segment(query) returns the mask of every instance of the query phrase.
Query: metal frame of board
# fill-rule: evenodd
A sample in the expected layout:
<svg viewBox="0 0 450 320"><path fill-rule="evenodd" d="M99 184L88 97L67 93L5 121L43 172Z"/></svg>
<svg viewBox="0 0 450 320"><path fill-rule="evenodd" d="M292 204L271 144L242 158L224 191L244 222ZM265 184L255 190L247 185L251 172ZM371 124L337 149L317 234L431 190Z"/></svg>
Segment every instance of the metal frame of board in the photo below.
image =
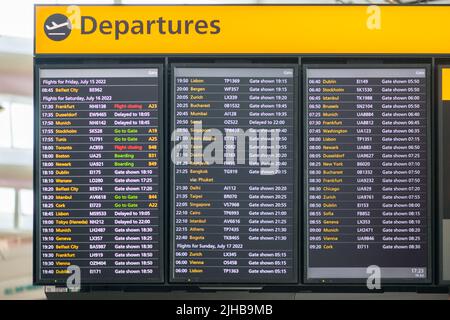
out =
<svg viewBox="0 0 450 320"><path fill-rule="evenodd" d="M438 67L442 61L450 62L450 54L316 54L299 54L189 54L185 55L177 54L90 54L86 55L70 54L43 54L34 56L34 113L35 117L34 158L34 187L37 191L38 147L39 137L36 122L40 118L38 104L39 98L38 87L38 69L44 66L51 68L66 66L75 67L95 66L96 68L107 67L128 67L133 65L148 66L159 64L163 66L160 103L160 110L163 114L160 147L161 153L169 154L168 142L170 123L169 115L171 103L171 73L173 65L213 64L216 66L224 64L230 66L242 64L249 65L297 65L297 108L303 108L304 100L300 98L303 92L302 73L304 65L320 64L324 66L338 65L345 68L357 65L372 66L382 64L398 67L405 65L429 65L429 121L431 125L429 129L429 183L430 191L438 190L438 180L439 172L437 146L437 119L435 109L438 105L437 91L438 77ZM190 284L170 283L169 242L162 240L164 244L164 283L126 284L87 284L81 288L83 292L108 290L121 291L166 292L170 291L207 292L214 292L218 290L240 290L250 292L336 292L340 293L359 292L370 292L364 284L346 283L337 283L317 284L305 283L304 265L306 261L304 258L305 250L302 240L304 228L304 217L297 217L298 233L298 282L294 284ZM430 251L431 260L430 273L432 281L428 283L383 283L381 291L390 292L400 291L405 292L431 292L448 293L448 283L440 282L440 258L439 245L441 238L440 221L434 213L438 208L438 196L429 191L430 197L428 205L431 217L430 230ZM165 162L160 162L160 168L166 182L162 188L161 208L164 208L162 221L166 223L167 231L171 217L169 206L170 196L163 195L170 189L169 176L171 180L171 172ZM40 226L35 218L34 238L34 280L37 274L38 232L36 226ZM305 162L301 167L298 159L296 175L299 195L304 192L304 184L299 182L305 177L300 169L304 168ZM300 134L304 129L297 126L303 122L303 112L299 110L296 115L297 125L295 130ZM297 154L303 158L304 139L297 138ZM296 201L298 214L303 214L303 207L300 203L303 199L300 195ZM39 195L35 193L34 210L36 216L39 211ZM41 284L59 287L63 284L35 282ZM166 240L170 234L166 232L164 236ZM320 7L329 5L316 5Z"/></svg>

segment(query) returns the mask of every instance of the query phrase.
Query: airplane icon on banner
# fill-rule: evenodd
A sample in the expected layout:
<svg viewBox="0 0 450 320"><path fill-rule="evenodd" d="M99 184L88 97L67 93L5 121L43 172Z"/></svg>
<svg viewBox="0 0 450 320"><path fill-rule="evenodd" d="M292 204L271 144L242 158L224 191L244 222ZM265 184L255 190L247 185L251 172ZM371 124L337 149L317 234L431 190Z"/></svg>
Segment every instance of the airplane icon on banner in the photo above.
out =
<svg viewBox="0 0 450 320"><path fill-rule="evenodd" d="M64 23L58 24L53 21L52 20L52 24L51 26L47 25L45 26L47 30L51 31L57 29L67 26L68 26L69 23L67 22Z"/></svg>
<svg viewBox="0 0 450 320"><path fill-rule="evenodd" d="M54 14L47 18L44 24L44 30L46 34L51 40L58 41L63 40L68 37L71 32L72 26L70 21L65 15L59 14Z"/></svg>

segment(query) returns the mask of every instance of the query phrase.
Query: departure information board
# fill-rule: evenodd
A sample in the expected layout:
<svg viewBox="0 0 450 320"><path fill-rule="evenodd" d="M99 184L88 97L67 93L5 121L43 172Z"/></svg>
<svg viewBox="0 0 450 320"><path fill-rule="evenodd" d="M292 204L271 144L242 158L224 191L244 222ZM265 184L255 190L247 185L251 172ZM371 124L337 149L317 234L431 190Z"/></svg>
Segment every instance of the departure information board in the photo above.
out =
<svg viewBox="0 0 450 320"><path fill-rule="evenodd" d="M153 66L106 69L82 67L61 69L39 68L38 163L37 202L38 214L37 231L38 281L42 283L65 283L68 276L75 272L68 267L79 267L81 284L98 283L142 283L162 281L161 237L160 184L160 104L162 93L160 85L161 68Z"/></svg>
<svg viewBox="0 0 450 320"><path fill-rule="evenodd" d="M388 67L382 65L369 67L328 67L306 66L305 71L305 119L306 199L305 204L307 248L306 254L307 262L306 278L309 282L330 280L339 281L360 281L369 277L369 266L380 266L382 281L409 281L426 282L429 278L429 203L428 199L429 177L429 151L428 70L425 66L411 67Z"/></svg>
<svg viewBox="0 0 450 320"><path fill-rule="evenodd" d="M172 281L179 282L246 283L296 282L296 243L295 176L294 163L295 159L294 136L296 80L296 69L292 67L220 67L208 65L204 66L176 66L173 70L173 107L172 124L177 133L174 139L172 178L172 243L171 262Z"/></svg>

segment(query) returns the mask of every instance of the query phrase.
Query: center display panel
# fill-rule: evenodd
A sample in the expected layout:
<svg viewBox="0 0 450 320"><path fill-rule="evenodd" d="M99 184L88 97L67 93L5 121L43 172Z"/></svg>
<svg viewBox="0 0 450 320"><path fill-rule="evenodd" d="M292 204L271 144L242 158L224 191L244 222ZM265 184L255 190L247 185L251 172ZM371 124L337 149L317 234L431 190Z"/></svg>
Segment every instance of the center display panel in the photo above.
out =
<svg viewBox="0 0 450 320"><path fill-rule="evenodd" d="M253 283L296 282L296 250L295 171L294 167L295 153L294 133L296 90L296 68L292 66L231 67L221 68L214 65L174 66L173 71L173 105L172 128L177 134L172 155L184 152L184 158L173 159L172 182L172 227L171 280L180 282ZM217 147L208 159L208 148L215 144Z"/></svg>

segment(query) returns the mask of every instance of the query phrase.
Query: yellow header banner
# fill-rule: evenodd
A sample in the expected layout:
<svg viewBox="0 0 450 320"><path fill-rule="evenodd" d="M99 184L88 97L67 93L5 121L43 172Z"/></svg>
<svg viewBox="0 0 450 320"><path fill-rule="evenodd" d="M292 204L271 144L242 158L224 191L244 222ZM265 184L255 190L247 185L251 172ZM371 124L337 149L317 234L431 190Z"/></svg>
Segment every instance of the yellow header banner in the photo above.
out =
<svg viewBox="0 0 450 320"><path fill-rule="evenodd" d="M35 54L42 54L450 54L450 6L292 6L288 5L270 6L231 5L211 6L125 6L120 5L102 6L44 6L35 6Z"/></svg>

